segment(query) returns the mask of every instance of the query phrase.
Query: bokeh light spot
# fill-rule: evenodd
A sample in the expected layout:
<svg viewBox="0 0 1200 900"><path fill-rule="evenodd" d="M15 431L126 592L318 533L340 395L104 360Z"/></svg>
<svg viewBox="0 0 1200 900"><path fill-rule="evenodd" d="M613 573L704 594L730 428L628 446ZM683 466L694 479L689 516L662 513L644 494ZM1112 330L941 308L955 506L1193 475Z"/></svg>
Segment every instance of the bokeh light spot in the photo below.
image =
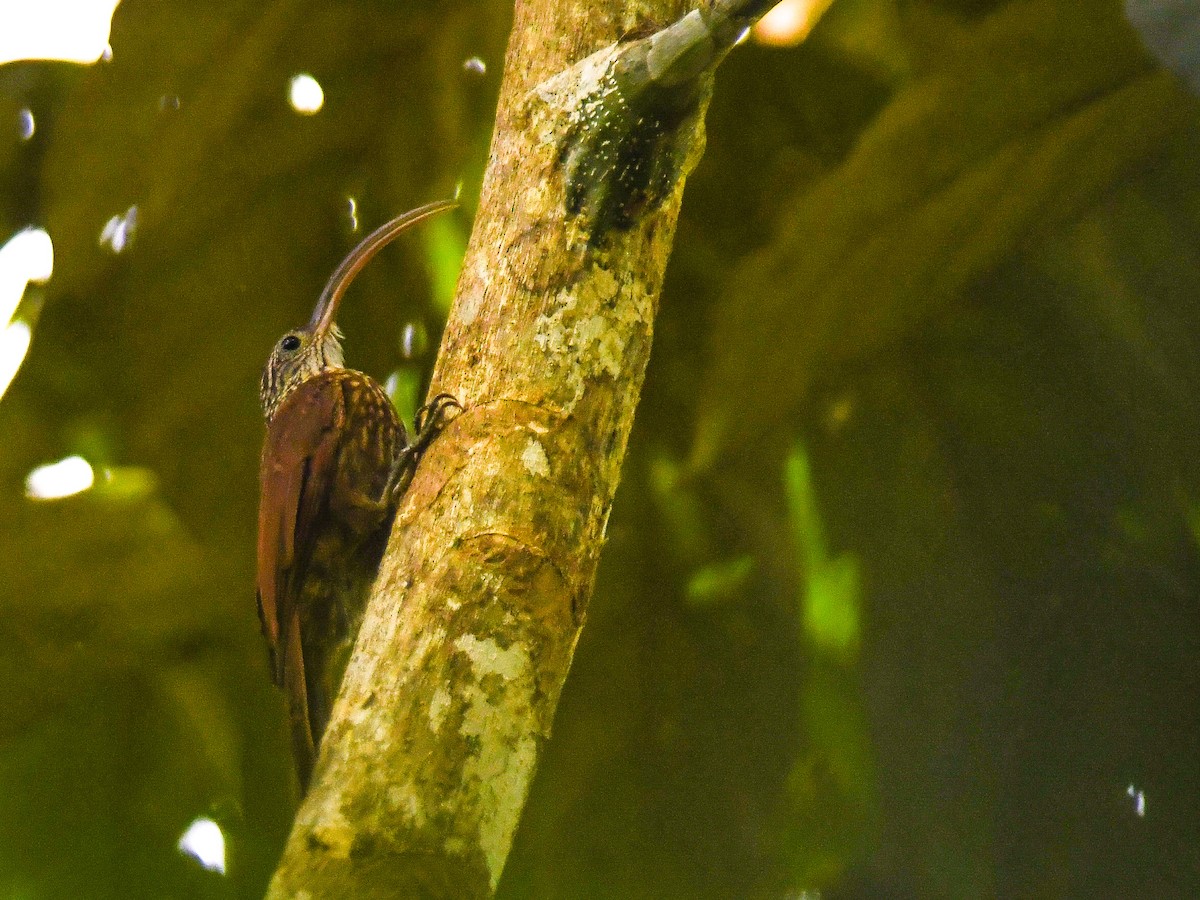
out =
<svg viewBox="0 0 1200 900"><path fill-rule="evenodd" d="M758 43L770 46L783 47L795 46L803 41L830 4L831 0L782 0L765 15L753 28L753 36Z"/></svg>
<svg viewBox="0 0 1200 900"><path fill-rule="evenodd" d="M33 282L41 283L48 280L53 270L53 244L47 232L39 228L27 228L17 233L0 248L0 326L7 326L12 319L28 283Z"/></svg>
<svg viewBox="0 0 1200 900"><path fill-rule="evenodd" d="M1135 813L1140 818L1144 817L1146 812L1146 800L1144 792L1131 783L1126 790L1126 794L1132 799Z"/></svg>
<svg viewBox="0 0 1200 900"><path fill-rule="evenodd" d="M104 225L99 240L100 246L107 246L115 253L119 254L131 243L137 228L138 212L137 206L133 205L127 209L124 214L111 217Z"/></svg>
<svg viewBox="0 0 1200 900"><path fill-rule="evenodd" d="M217 823L210 819L202 817L193 822L179 839L178 850L193 857L206 869L226 874L226 852L224 835Z"/></svg>
<svg viewBox="0 0 1200 900"><path fill-rule="evenodd" d="M27 108L22 108L18 113L18 136L23 141L28 141L34 136L36 129L36 123L31 110Z"/></svg>
<svg viewBox="0 0 1200 900"><path fill-rule="evenodd" d="M53 244L47 232L37 228L27 228L17 233L0 248L0 397L4 394L20 367L29 349L31 338L31 327L23 321L14 321L14 316L29 282L41 283L49 279L53 270Z"/></svg>
<svg viewBox="0 0 1200 900"><path fill-rule="evenodd" d="M324 95L322 87L312 75L305 73L294 75L289 84L289 91L288 95L289 103L296 112L306 115L313 115L322 108L324 101Z"/></svg>
<svg viewBox="0 0 1200 900"><path fill-rule="evenodd" d="M0 64L21 60L53 60L91 64L103 58L108 44L112 16L120 0L35 0L24 2L5 0L0 5Z"/></svg>
<svg viewBox="0 0 1200 900"><path fill-rule="evenodd" d="M90 464L80 456L70 456L58 462L41 466L33 470L26 478L26 496L32 499L43 500L60 499L78 494L91 488L95 480L94 472Z"/></svg>

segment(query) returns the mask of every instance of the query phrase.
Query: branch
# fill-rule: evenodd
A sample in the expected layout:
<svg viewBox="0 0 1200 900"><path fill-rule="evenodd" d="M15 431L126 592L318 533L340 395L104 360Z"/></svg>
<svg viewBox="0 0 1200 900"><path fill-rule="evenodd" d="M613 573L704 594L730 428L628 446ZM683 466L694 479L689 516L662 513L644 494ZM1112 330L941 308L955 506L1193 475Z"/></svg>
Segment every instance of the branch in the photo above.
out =
<svg viewBox="0 0 1200 900"><path fill-rule="evenodd" d="M724 52L710 52L656 100L642 95L664 85L654 76L618 85L620 96L639 116L612 115L613 80L652 39L615 44L637 21L672 22L684 11L663 0L626 7L617 0L577 6L556 0L525 0L516 8L490 159L480 206L431 389L459 397L466 409L430 448L402 504L353 656L324 739L313 785L299 812L269 897L487 897L497 885L581 629L651 345L652 328L686 175L702 153L708 74ZM623 149L595 163L601 125L618 127ZM692 35L713 48L721 43L702 30ZM654 71L680 73L671 63Z"/></svg>

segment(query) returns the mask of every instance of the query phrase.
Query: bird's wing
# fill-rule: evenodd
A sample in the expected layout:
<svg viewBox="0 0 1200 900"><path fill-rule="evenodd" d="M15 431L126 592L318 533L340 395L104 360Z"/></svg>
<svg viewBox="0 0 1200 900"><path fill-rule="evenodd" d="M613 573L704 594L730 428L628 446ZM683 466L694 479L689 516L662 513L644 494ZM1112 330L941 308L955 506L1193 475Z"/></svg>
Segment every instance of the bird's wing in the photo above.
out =
<svg viewBox="0 0 1200 900"><path fill-rule="evenodd" d="M298 616L297 596L308 561L306 555L313 545L313 530L319 528L336 472L339 432L345 415L343 396L335 381L318 375L295 389L278 410L268 430L260 470L260 503L257 554L257 594L262 627L272 652L274 680L282 687L286 687L285 671L290 664L303 669L303 659L297 656L287 633L290 622Z"/></svg>

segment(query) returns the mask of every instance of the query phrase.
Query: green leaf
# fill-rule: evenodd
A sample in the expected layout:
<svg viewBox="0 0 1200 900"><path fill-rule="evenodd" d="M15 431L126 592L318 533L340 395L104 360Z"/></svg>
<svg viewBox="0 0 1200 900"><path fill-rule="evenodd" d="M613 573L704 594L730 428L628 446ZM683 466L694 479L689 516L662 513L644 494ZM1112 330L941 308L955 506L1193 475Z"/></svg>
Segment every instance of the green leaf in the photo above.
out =
<svg viewBox="0 0 1200 900"><path fill-rule="evenodd" d="M817 648L847 658L852 658L859 644L861 594L860 572L857 558L850 554L829 557L817 502L813 490L807 455L803 445L796 444L787 460L785 476L791 523L802 584L801 609L805 633Z"/></svg>
<svg viewBox="0 0 1200 900"><path fill-rule="evenodd" d="M687 585L687 598L692 604L705 605L719 602L730 597L743 587L754 569L754 559L747 554L731 560L716 562L702 567L694 572Z"/></svg>

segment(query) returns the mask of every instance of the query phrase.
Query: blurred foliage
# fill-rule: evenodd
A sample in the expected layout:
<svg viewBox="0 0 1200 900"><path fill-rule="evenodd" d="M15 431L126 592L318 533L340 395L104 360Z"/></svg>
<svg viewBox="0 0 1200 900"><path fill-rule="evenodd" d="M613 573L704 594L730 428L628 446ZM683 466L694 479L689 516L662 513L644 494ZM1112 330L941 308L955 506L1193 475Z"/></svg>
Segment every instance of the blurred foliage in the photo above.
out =
<svg viewBox="0 0 1200 900"><path fill-rule="evenodd" d="M587 626L499 893L505 898L906 897L1200 896L1200 671L1200 302L1200 107L1143 47L1119 0L836 0L806 42L791 51L744 45L722 67L708 123L709 149L687 192L651 366ZM55 274L19 310L35 326L31 354L0 406L0 663L7 719L0 733L0 890L14 897L260 896L295 804L280 701L268 681L251 591L259 421L257 375L274 337L306 318L325 278L364 228L461 185L469 208L482 175L510 13L503 3L149 3L125 0L114 18L113 61L90 67L27 63L0 68L0 235L43 224L56 242ZM349 361L389 382L408 415L432 363L470 211L391 248L357 282L343 314ZM30 468L78 452L115 479L75 498L38 504L21 493ZM216 819L228 839L228 876L202 870L175 845L196 816ZM326 92L319 114L299 117L285 102L290 77L312 72ZM136 205L136 228L122 253L98 242L105 223ZM33 139L18 139L18 110L37 117Z"/></svg>
<svg viewBox="0 0 1200 900"><path fill-rule="evenodd" d="M1161 61L1188 82L1193 92L1200 90L1200 8L1188 0L1124 0L1124 7L1129 20L1137 28L1148 47Z"/></svg>

